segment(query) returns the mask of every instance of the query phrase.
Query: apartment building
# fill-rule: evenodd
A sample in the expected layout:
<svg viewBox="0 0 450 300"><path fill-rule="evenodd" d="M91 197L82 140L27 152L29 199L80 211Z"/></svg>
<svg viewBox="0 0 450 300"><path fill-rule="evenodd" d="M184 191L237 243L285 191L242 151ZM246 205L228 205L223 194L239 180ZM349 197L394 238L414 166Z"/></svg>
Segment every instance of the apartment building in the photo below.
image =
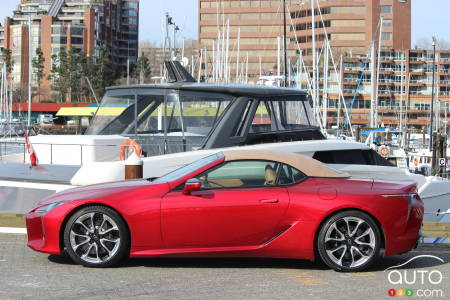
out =
<svg viewBox="0 0 450 300"><path fill-rule="evenodd" d="M312 56L312 41L313 23L315 28L316 49L319 54L326 39L330 40L330 45L336 55L357 56L367 52L373 39L378 44L378 30L381 17L383 17L381 38L383 47L387 49L405 50L411 48L411 0L320 0L314 3L314 12L310 0L285 0L286 5L288 65L297 64L300 54L307 64L311 64ZM260 75L277 75L278 65L283 65L283 55L278 59L279 52L283 50L283 43L279 43L278 39L284 35L283 20L283 0L199 0L199 39L200 47L208 50L210 60L213 49L217 44L220 30L223 39L223 28L229 19L230 28L229 33L230 50L228 55L231 66L231 75L236 73L236 63L239 49L239 61L246 61L248 56L248 76L250 82L256 82Z"/></svg>
<svg viewBox="0 0 450 300"><path fill-rule="evenodd" d="M345 58L342 65L342 71L338 73L330 72L328 76L328 125L336 125L340 116L339 121L342 125L344 115L343 106L339 104L339 89L342 89L348 111L351 111L351 121L353 125L361 125L368 128L370 121L370 110L372 99L377 99L378 121L379 125L394 127L399 126L400 112L410 128L426 129L430 123L430 114L432 94L433 60L433 52L429 50L413 50L397 51L388 49L381 51L379 74L374 80L375 87L372 83L372 61L363 57ZM446 122L448 127L450 123L447 117L450 113L450 50L446 51L437 51L436 55L435 84L435 98L436 119L439 127L444 128ZM324 77L321 73L320 80L320 93L323 97ZM301 74L300 81L306 86L307 75ZM378 89L376 84L378 79ZM378 94L375 98L374 93Z"/></svg>
<svg viewBox="0 0 450 300"><path fill-rule="evenodd" d="M10 49L12 53L12 59L14 63L13 70L11 75L15 88L25 88L29 81L29 47L31 47L31 53L35 58L36 48L41 48L45 59L44 68L45 75L42 81L40 93L42 100L49 100L51 92L51 81L46 78L51 73L52 55L56 54L62 50L73 48L75 52L83 52L87 55L94 55L95 49L99 46L104 46L108 48L115 71L123 73L126 69L127 60L136 61L138 53L139 0L22 0L10 18L6 18L0 28L0 48ZM32 86L36 87L36 81L33 77Z"/></svg>

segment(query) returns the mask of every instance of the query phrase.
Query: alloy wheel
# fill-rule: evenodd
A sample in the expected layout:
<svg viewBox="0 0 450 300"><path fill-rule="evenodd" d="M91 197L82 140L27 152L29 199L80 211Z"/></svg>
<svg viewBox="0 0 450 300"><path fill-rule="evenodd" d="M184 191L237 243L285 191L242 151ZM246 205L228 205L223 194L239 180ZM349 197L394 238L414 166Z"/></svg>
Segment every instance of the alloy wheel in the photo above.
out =
<svg viewBox="0 0 450 300"><path fill-rule="evenodd" d="M106 214L98 212L89 212L78 217L72 224L69 235L70 245L73 251L82 261L93 264L105 263L115 256L119 250L121 243L120 231L116 222Z"/></svg>
<svg viewBox="0 0 450 300"><path fill-rule="evenodd" d="M326 232L324 242L325 250L328 257L332 262L341 267L348 268L357 268L363 265L371 259L376 253L377 242L374 230L370 224L360 217L345 217L338 219L331 224Z"/></svg>

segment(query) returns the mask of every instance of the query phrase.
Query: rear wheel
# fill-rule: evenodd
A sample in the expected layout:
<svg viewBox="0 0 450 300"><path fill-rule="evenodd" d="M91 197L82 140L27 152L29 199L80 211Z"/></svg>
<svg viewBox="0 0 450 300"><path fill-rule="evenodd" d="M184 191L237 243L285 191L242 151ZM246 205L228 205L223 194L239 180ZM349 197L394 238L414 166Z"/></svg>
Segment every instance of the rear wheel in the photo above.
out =
<svg viewBox="0 0 450 300"><path fill-rule="evenodd" d="M71 216L66 225L64 233L64 243L68 253L72 260L79 264L89 267L109 267L119 262L129 251L129 236L127 228L124 222L117 212L109 208L101 206L89 206L81 209Z"/></svg>
<svg viewBox="0 0 450 300"><path fill-rule="evenodd" d="M320 257L327 266L337 271L353 272L360 271L367 269L372 263L378 259L380 251L381 237L380 231L377 225L371 217L364 213L359 211L344 211L333 216L324 223L319 232L317 242L317 249Z"/></svg>

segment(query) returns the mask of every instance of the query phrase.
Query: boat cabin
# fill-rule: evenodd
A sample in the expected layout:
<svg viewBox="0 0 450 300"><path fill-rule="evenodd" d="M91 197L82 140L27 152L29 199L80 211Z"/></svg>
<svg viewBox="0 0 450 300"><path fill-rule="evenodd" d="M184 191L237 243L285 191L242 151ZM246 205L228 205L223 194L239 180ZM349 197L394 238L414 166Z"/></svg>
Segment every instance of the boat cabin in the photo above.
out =
<svg viewBox="0 0 450 300"><path fill-rule="evenodd" d="M295 89L245 85L216 85L187 82L177 82L157 85L143 85L112 87L108 89L85 135L119 135L132 138L139 142L146 156L150 156L204 149L209 149L266 143L325 139L313 115L306 92ZM109 112L120 108L120 115L113 116Z"/></svg>

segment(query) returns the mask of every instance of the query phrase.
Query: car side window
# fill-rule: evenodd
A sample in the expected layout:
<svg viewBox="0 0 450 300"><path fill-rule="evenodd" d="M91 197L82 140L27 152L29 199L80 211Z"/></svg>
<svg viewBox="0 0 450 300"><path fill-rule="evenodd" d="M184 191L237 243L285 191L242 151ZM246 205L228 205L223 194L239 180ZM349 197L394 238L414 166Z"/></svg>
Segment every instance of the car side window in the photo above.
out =
<svg viewBox="0 0 450 300"><path fill-rule="evenodd" d="M226 162L212 169L208 170L197 176L197 178L201 181L203 189L232 188L237 188L273 186L277 185L278 173L282 164L276 162L255 160L242 160L240 161L236 161Z"/></svg>
<svg viewBox="0 0 450 300"><path fill-rule="evenodd" d="M301 172L298 170L288 165L284 164L282 164L282 166L278 175L278 184L281 185L288 185L300 182L301 181L306 178L306 175Z"/></svg>

